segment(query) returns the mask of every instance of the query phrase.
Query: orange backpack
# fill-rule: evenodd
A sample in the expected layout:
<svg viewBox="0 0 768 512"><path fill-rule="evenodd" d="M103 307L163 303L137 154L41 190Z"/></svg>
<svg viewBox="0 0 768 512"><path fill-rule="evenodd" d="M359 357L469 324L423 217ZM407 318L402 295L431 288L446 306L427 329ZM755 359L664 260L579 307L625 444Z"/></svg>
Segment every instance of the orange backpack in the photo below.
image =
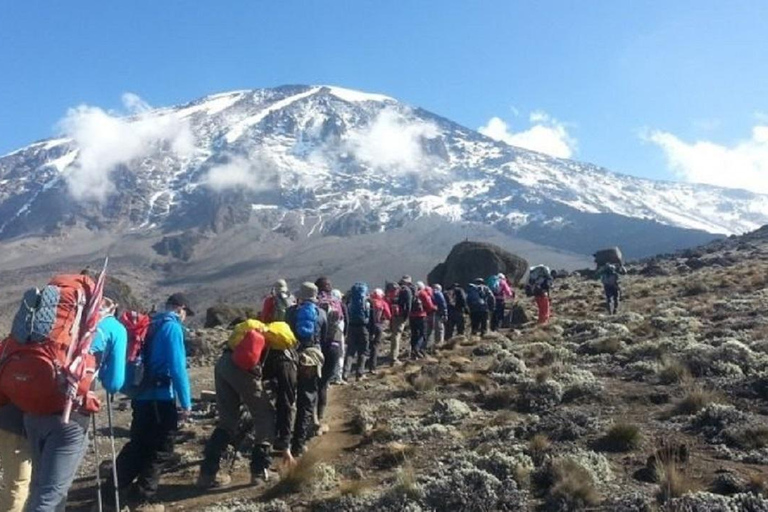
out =
<svg viewBox="0 0 768 512"><path fill-rule="evenodd" d="M0 350L0 404L12 403L24 412L42 415L63 412L67 401L67 372L76 357L84 357L77 366L83 370L77 383L76 405L94 413L99 407L98 400L89 391L97 369L96 358L91 354L76 354L75 348L86 327L87 306L95 290L95 283L90 277L83 275L61 275L54 278L41 290L31 290L26 293L13 323L12 334L1 343Z"/></svg>

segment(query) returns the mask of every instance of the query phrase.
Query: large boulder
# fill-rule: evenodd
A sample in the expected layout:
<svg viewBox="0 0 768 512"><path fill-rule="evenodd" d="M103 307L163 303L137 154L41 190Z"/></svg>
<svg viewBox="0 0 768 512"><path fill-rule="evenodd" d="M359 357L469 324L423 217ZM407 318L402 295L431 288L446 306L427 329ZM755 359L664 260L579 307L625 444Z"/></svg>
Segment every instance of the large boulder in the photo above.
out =
<svg viewBox="0 0 768 512"><path fill-rule="evenodd" d="M496 273L503 272L512 284L518 284L528 270L528 261L498 246L488 243L464 241L454 246L445 262L438 265L429 273L428 279L431 284L440 284L447 287L456 282L465 286L477 277L486 277Z"/></svg>
<svg viewBox="0 0 768 512"><path fill-rule="evenodd" d="M619 247L614 247L606 249L598 250L593 256L597 268L610 263L619 266L623 266L624 262L622 253Z"/></svg>
<svg viewBox="0 0 768 512"><path fill-rule="evenodd" d="M128 284L121 280L107 274L104 286L104 295L116 301L121 310L144 311L146 306L136 297L135 297L131 288Z"/></svg>
<svg viewBox="0 0 768 512"><path fill-rule="evenodd" d="M213 328L219 326L228 327L233 320L240 318L257 318L258 311L254 308L250 306L220 303L216 305L208 308L206 312L206 316L204 326L206 328Z"/></svg>

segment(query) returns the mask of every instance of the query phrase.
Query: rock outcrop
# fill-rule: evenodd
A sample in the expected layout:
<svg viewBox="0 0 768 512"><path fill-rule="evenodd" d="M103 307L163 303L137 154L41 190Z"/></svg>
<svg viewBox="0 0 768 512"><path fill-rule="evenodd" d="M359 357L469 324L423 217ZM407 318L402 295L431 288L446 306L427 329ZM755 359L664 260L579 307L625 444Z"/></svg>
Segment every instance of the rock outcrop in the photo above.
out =
<svg viewBox="0 0 768 512"><path fill-rule="evenodd" d="M445 262L437 265L428 275L428 279L431 284L441 284L446 287L458 281L463 287L477 277L486 277L495 273L503 272L512 284L517 284L528 270L528 261L498 246L487 243L465 241L454 246Z"/></svg>

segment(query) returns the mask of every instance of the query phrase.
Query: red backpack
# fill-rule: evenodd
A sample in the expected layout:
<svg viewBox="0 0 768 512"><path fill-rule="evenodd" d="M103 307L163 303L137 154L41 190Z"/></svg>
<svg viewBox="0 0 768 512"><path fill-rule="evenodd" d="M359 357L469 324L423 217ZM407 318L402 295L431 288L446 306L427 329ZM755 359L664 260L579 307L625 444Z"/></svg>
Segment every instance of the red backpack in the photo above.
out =
<svg viewBox="0 0 768 512"><path fill-rule="evenodd" d="M264 335L256 330L253 329L248 331L239 343L235 347L232 354L232 359L236 366L248 372L253 372L261 363L268 350L266 341Z"/></svg>
<svg viewBox="0 0 768 512"><path fill-rule="evenodd" d="M12 403L24 412L42 415L64 412L67 401L67 385L77 386L74 404L91 412L98 411L99 403L95 396L89 392L97 367L96 358L78 345L85 336L92 336L93 332L85 332L94 327L87 324L89 306L98 292L93 279L84 275L61 275L54 278L41 290L28 290L13 322L12 334L2 342L0 353L0 404Z"/></svg>

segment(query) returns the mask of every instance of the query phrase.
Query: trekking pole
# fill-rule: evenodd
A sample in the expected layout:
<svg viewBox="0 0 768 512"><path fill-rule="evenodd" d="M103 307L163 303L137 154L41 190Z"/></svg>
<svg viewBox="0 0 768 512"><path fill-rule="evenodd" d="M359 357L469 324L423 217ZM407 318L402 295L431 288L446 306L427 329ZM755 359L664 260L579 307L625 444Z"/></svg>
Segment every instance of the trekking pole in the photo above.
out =
<svg viewBox="0 0 768 512"><path fill-rule="evenodd" d="M97 436L97 430L96 413L92 414L93 442L93 446L96 462L96 476L97 498L97 508L98 512L103 512L103 506L101 482L100 469L100 465L101 461L98 447Z"/></svg>
<svg viewBox="0 0 768 512"><path fill-rule="evenodd" d="M112 401L113 395L107 393L107 403L108 423L111 445L112 467L112 473L115 497L115 509L120 511L119 490L116 459L117 459L115 446L113 422L112 405Z"/></svg>

